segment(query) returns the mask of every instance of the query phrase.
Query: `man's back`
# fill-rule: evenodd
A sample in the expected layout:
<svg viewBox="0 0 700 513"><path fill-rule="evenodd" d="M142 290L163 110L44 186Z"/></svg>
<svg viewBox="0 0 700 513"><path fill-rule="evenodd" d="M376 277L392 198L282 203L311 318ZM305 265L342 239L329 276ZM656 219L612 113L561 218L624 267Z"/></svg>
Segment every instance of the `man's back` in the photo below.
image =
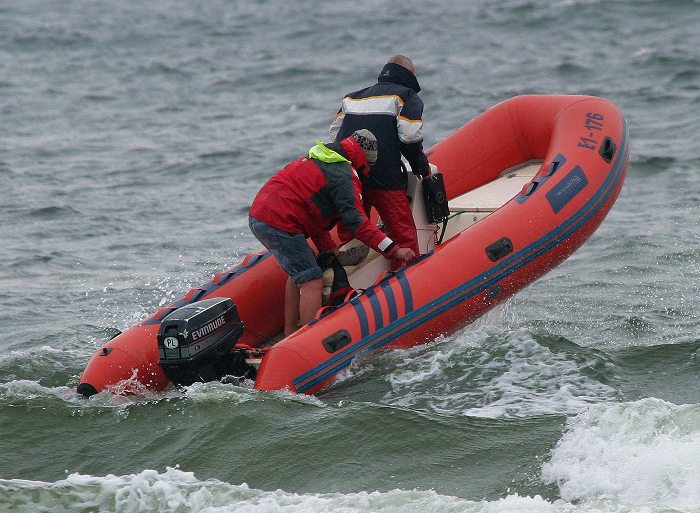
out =
<svg viewBox="0 0 700 513"><path fill-rule="evenodd" d="M331 127L330 132L337 142L358 129L366 128L376 135L379 145L379 157L363 187L367 189L399 190L406 188L405 179L401 169L401 153L407 158L415 172L425 175L428 171L428 164L422 150L422 119L423 103L418 94L420 87L414 74L404 66L390 62L385 65L375 85L350 93L344 97L341 107Z"/></svg>

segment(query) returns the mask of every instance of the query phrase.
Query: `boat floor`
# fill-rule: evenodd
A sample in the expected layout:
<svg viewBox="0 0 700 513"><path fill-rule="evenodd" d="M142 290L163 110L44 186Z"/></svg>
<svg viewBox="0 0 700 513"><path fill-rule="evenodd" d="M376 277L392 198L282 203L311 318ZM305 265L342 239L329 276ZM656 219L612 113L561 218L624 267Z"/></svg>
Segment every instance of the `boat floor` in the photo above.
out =
<svg viewBox="0 0 700 513"><path fill-rule="evenodd" d="M473 190L459 196L449 201L449 210L454 216L448 222L443 241L447 241L473 224L483 219L500 208L522 191L524 186L532 180L541 168L542 161L532 161L504 171L499 178Z"/></svg>

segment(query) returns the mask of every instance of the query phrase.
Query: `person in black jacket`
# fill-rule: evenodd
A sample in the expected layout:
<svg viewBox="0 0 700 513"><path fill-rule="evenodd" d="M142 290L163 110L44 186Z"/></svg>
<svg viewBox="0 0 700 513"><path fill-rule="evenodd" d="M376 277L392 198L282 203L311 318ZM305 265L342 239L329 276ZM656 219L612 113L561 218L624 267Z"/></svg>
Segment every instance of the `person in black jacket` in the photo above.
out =
<svg viewBox="0 0 700 513"><path fill-rule="evenodd" d="M363 205L368 216L372 207L376 208L384 224L387 235L400 246L411 248L417 257L419 253L416 229L406 192L407 183L401 160L402 155L406 158L413 173L422 177L430 176L430 167L423 149L422 121L423 103L417 93L421 90L415 74L415 67L410 59L401 55L395 55L389 59L379 75L377 84L348 94L343 98L341 107L330 127L330 135L337 143L359 129L369 129L378 139L379 156L362 188L363 196ZM392 270L406 263L392 258Z"/></svg>

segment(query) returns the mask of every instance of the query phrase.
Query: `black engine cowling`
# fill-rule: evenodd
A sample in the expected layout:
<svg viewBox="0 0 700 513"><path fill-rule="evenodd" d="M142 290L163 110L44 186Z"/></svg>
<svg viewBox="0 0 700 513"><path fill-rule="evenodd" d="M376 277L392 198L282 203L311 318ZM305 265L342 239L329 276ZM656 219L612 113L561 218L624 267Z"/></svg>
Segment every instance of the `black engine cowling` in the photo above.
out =
<svg viewBox="0 0 700 513"><path fill-rule="evenodd" d="M228 375L250 378L254 378L255 368L245 363L245 351L234 350L234 346L243 332L243 325L234 302L228 298L210 298L181 307L164 318L161 323L157 338L159 350L159 364L168 378L177 386L188 386L195 382L203 382L219 380Z"/></svg>

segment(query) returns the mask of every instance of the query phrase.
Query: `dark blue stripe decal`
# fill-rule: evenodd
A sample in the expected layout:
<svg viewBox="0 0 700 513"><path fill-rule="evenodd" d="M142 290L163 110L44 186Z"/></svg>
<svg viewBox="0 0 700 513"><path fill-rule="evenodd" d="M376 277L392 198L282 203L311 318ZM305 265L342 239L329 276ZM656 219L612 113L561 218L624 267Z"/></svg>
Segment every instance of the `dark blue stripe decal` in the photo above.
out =
<svg viewBox="0 0 700 513"><path fill-rule="evenodd" d="M389 311L389 323L392 323L397 320L398 316L396 300L394 293L390 285L389 280L384 280L380 282L380 286L382 289L387 300Z"/></svg>
<svg viewBox="0 0 700 513"><path fill-rule="evenodd" d="M369 298L369 301L371 305L375 320L375 330L381 329L384 325L380 302L376 294L376 288L372 288L367 290L365 296Z"/></svg>
<svg viewBox="0 0 700 513"><path fill-rule="evenodd" d="M396 273L396 275L403 293L404 299L405 312L406 314L413 311L413 300L410 285L403 272Z"/></svg>
<svg viewBox="0 0 700 513"><path fill-rule="evenodd" d="M358 317L360 323L361 333L361 337L363 338L369 335L369 325L367 316L361 303L359 298L350 301Z"/></svg>
<svg viewBox="0 0 700 513"><path fill-rule="evenodd" d="M343 352L311 369L293 381L298 392L302 393L317 384L331 377L348 365L358 353L380 348L413 329L418 325L473 297L560 244L575 233L593 217L605 203L614 190L622 175L629 153L627 121L623 118L624 125L620 151L611 170L602 186L586 204L568 220L536 241L498 265L457 288L441 296L401 318L398 325L390 325L382 329L346 348ZM403 275L399 274L399 282Z"/></svg>
<svg viewBox="0 0 700 513"><path fill-rule="evenodd" d="M585 187L589 183L581 166L577 166L572 170L566 176L547 193L546 197L555 213L557 213Z"/></svg>

